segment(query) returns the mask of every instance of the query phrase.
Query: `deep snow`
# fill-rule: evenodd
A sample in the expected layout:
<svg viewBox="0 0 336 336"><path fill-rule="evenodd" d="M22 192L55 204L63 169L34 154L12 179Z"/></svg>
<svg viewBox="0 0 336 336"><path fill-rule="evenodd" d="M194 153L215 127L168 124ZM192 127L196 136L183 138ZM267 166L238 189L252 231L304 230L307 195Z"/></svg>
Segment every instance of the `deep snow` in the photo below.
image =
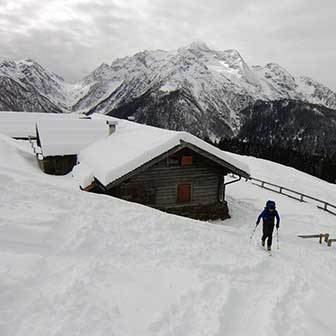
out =
<svg viewBox="0 0 336 336"><path fill-rule="evenodd" d="M39 171L34 158L26 144L0 136L0 333L4 336L145 335L261 335L334 335L336 326L335 247L320 246L316 240L303 240L296 237L300 233L330 232L336 238L336 218L308 204L303 204L259 188L247 182L240 182L226 187L232 218L223 222L209 223L196 221L164 213L142 206L106 196L91 194L79 191L70 175L63 177L48 176ZM336 203L336 187L290 168L254 158L238 157L250 165L251 175L282 184ZM268 198L276 200L281 219L280 238L280 251L275 248L271 258L258 246L260 231L249 241L256 218Z"/></svg>
<svg viewBox="0 0 336 336"><path fill-rule="evenodd" d="M117 129L114 133L95 142L92 141L90 145L85 147L79 152L78 159L79 163L74 170L74 174L78 179L79 184L84 188L93 182L93 177L98 179L105 186L122 177L155 158L186 142L216 157L230 165L237 171L239 170L244 177L249 176L249 167L229 154L187 132L182 132L172 131L115 118L109 118L110 121L114 120L117 124ZM103 120L92 120L98 122Z"/></svg>

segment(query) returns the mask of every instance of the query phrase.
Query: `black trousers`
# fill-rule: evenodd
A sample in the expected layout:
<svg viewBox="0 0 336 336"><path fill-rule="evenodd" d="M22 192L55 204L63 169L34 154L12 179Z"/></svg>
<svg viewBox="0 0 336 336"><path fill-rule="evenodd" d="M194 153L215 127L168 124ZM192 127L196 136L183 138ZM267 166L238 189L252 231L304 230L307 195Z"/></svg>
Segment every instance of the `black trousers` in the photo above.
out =
<svg viewBox="0 0 336 336"><path fill-rule="evenodd" d="M272 239L274 228L274 223L269 223L265 222L264 224L263 222L263 233L262 240L264 243L267 238L267 246L270 247L272 246Z"/></svg>

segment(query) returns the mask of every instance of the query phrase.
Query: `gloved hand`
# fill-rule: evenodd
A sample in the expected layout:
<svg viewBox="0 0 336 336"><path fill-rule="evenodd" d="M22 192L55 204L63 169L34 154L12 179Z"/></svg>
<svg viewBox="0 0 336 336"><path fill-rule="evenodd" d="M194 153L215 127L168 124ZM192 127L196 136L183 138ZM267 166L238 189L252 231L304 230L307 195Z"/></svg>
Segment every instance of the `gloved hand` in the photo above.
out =
<svg viewBox="0 0 336 336"><path fill-rule="evenodd" d="M279 224L277 224L276 227L277 231L279 228Z"/></svg>
<svg viewBox="0 0 336 336"><path fill-rule="evenodd" d="M256 228L258 226L259 222L256 222Z"/></svg>

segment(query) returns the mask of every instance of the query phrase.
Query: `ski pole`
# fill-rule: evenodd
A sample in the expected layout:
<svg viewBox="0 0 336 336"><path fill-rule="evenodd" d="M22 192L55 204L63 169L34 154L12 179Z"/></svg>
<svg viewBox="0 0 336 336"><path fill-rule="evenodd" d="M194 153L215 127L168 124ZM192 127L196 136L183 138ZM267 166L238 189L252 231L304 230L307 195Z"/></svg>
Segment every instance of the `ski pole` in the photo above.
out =
<svg viewBox="0 0 336 336"><path fill-rule="evenodd" d="M256 225L250 237L251 240L252 238L253 237L257 227L257 225Z"/></svg>
<svg viewBox="0 0 336 336"><path fill-rule="evenodd" d="M277 230L277 249L279 249L279 238L278 227Z"/></svg>

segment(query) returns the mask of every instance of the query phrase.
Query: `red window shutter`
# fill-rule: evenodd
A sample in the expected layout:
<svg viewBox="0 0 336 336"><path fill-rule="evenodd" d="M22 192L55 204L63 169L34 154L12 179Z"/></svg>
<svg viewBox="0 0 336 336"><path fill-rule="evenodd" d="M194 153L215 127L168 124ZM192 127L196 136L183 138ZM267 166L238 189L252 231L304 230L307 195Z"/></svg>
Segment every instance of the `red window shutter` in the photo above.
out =
<svg viewBox="0 0 336 336"><path fill-rule="evenodd" d="M177 202L179 203L183 203L190 202L191 200L191 184L179 184L177 190Z"/></svg>
<svg viewBox="0 0 336 336"><path fill-rule="evenodd" d="M192 165L193 161L193 157L191 156L182 156L181 161L181 166L185 166Z"/></svg>

